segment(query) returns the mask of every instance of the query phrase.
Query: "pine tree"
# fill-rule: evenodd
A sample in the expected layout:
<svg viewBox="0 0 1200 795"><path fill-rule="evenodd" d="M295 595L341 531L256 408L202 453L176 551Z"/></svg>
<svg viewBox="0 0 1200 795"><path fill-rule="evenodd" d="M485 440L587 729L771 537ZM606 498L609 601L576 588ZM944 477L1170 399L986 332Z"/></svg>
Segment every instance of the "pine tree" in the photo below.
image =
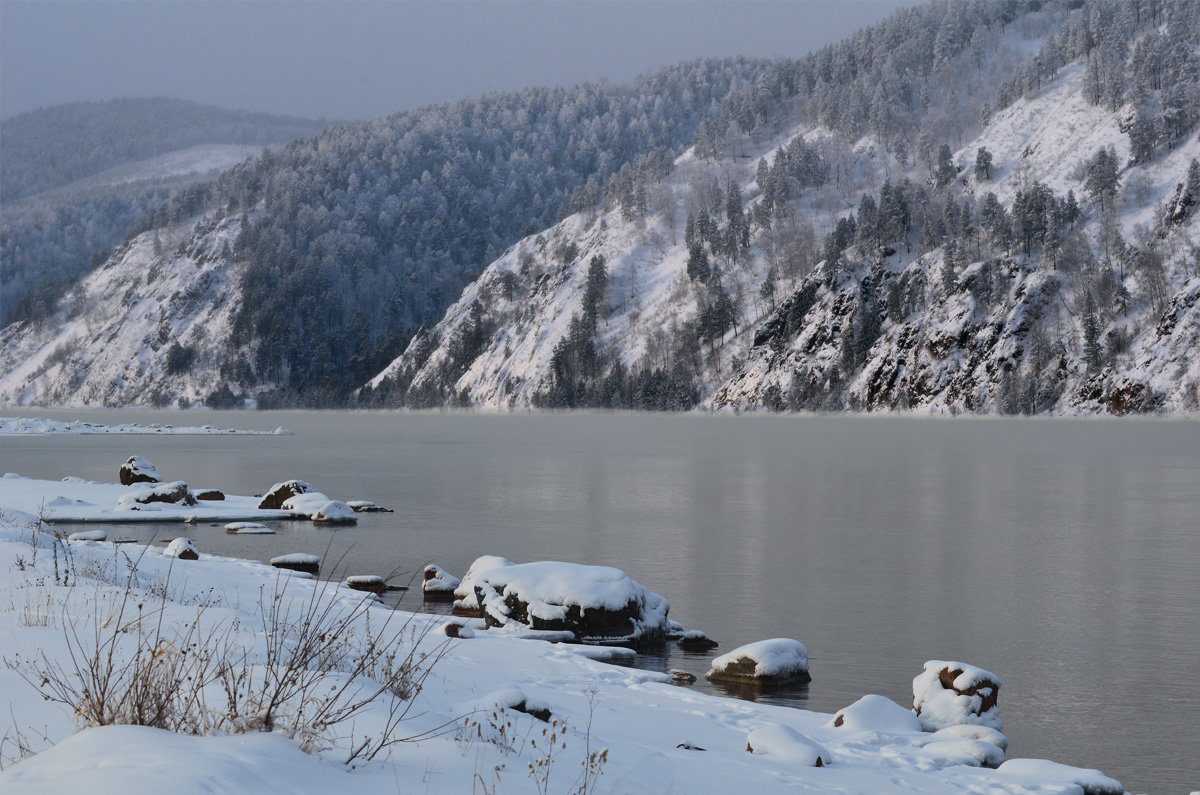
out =
<svg viewBox="0 0 1200 795"><path fill-rule="evenodd" d="M1101 361L1099 341L1099 325L1096 313L1096 307L1090 291L1086 295L1085 304L1081 321L1084 340L1084 357L1088 373L1094 373L1099 369Z"/></svg>
<svg viewBox="0 0 1200 795"><path fill-rule="evenodd" d="M977 150L974 172L977 181L987 180L991 180L991 167L993 160L992 154L985 147L979 147Z"/></svg>
<svg viewBox="0 0 1200 795"><path fill-rule="evenodd" d="M939 190L953 183L957 176L957 171L952 159L952 153L948 144L943 144L939 147L937 159L937 165L934 175L935 185Z"/></svg>

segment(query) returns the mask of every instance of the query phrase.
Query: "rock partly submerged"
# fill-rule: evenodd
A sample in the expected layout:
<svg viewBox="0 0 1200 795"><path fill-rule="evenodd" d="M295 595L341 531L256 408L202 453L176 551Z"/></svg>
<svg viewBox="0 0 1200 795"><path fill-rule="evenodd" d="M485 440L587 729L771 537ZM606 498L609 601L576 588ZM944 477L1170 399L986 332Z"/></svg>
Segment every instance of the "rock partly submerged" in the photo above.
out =
<svg viewBox="0 0 1200 795"><path fill-rule="evenodd" d="M291 553L271 558L269 564L276 568L305 573L314 576L319 575L321 558L316 555L304 553Z"/></svg>
<svg viewBox="0 0 1200 795"><path fill-rule="evenodd" d="M455 597L455 590L461 585L461 580L455 577L436 565L432 564L425 567L423 574L422 592L425 601L436 602L452 601Z"/></svg>
<svg viewBox="0 0 1200 795"><path fill-rule="evenodd" d="M282 509L287 501L296 496L315 491L313 485L304 481L293 479L274 484L262 497L258 505L258 509Z"/></svg>
<svg viewBox="0 0 1200 795"><path fill-rule="evenodd" d="M483 574L475 582L474 591L488 627L502 627L515 623L533 630L570 632L579 641L615 643L652 643L664 641L667 632L669 604L663 597L647 589L616 568L547 561L498 567Z"/></svg>
<svg viewBox="0 0 1200 795"><path fill-rule="evenodd" d="M481 617L480 605L477 599L475 588L477 580L487 572L500 568L515 565L509 560L501 556L485 555L475 559L453 593L455 600L451 611L456 615L471 617Z"/></svg>
<svg viewBox="0 0 1200 795"><path fill-rule="evenodd" d="M119 471L119 482L123 485L132 485L136 483L161 483L162 479L153 464L141 456L133 455L121 465Z"/></svg>
<svg viewBox="0 0 1200 795"><path fill-rule="evenodd" d="M740 685L764 686L807 682L811 680L806 647L799 641L787 638L774 638L744 645L714 659L706 678L712 681Z"/></svg>

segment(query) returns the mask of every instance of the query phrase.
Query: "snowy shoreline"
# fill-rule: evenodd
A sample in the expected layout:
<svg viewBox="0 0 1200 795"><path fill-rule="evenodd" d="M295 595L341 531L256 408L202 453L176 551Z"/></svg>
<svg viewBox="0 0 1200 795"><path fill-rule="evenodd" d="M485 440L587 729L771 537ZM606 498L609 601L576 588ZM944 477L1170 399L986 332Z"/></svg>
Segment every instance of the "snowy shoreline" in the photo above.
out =
<svg viewBox="0 0 1200 795"><path fill-rule="evenodd" d="M208 424L201 426L179 426L152 424L127 423L116 425L97 424L80 420L65 422L42 418L10 417L0 417L0 435L53 434L82 435L108 434L145 435L226 435L230 434L251 435L292 435L291 431L280 426L272 431L236 429L224 429Z"/></svg>
<svg viewBox="0 0 1200 795"><path fill-rule="evenodd" d="M584 784L594 792L691 792L739 789L771 792L801 785L819 791L884 792L1121 793L1121 785L1099 773L1037 760L1010 760L993 769L1004 753L974 737L985 727L967 727L964 736L937 734L912 726L912 712L876 695L832 715L710 696L673 684L667 675L598 662L593 647L520 639L520 632L483 628L483 622L393 610L341 585L311 580L255 562L200 554L198 561L178 560L159 548L64 539L34 528L36 508L56 500L89 502L100 513L128 488L113 484L30 480L12 476L0 479L0 588L11 606L0 614L0 692L15 719L0 732L0 788L15 792L55 792L84 780L99 792L170 786L173 791L246 788L278 792L352 786L365 792L402 791L465 792L477 787L506 792L566 791ZM330 616L346 615L356 638L390 624L406 627L391 652L434 660L403 721L389 726L398 736L422 739L389 745L375 760L348 767L343 762L364 735L386 731L395 703L380 698L364 706L350 722L313 735L283 720L270 733L222 722L194 737L139 727L109 726L79 731L72 707L44 700L32 683L39 663L70 669L72 637L94 645L122 599L159 610L172 643L203 625L231 649L230 658L252 660L251 671L268 670L270 600L262 594L282 593L287 604L328 604ZM214 683L203 701L210 723L223 700ZM171 505L158 511L160 521L195 509ZM314 674L323 682L346 676L341 668ZM88 507L68 502L49 509L87 513ZM548 733L562 746L546 755ZM52 749L14 765L22 753L42 751ZM553 725L531 716L548 709Z"/></svg>

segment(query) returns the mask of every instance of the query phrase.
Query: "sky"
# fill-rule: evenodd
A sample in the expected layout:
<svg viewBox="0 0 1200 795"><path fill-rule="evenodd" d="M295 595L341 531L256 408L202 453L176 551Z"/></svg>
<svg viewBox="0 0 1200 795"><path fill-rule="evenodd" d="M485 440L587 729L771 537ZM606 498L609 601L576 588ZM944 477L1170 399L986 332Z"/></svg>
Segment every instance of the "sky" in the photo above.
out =
<svg viewBox="0 0 1200 795"><path fill-rule="evenodd" d="M0 117L66 102L141 96L168 96L235 108L315 118L362 119L493 91L609 79L620 83L654 68L701 56L800 56L882 19L912 0L770 0L523 2L508 1L368 2L182 0L175 2L0 0Z"/></svg>

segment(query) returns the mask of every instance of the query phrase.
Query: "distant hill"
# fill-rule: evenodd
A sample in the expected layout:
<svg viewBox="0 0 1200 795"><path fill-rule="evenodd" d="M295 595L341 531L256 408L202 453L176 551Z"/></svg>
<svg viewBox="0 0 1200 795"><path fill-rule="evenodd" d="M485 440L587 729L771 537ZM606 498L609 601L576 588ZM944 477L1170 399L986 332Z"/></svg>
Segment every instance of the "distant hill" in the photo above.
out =
<svg viewBox="0 0 1200 795"><path fill-rule="evenodd" d="M159 98L72 103L27 113L0 121L0 324L44 316L67 288L110 254L136 219L149 215L175 194L268 148L318 133L324 122L237 111L179 100Z"/></svg>
<svg viewBox="0 0 1200 795"><path fill-rule="evenodd" d="M325 122L228 109L169 98L131 99L69 103L25 113L0 121L0 202L7 203L62 186L121 165L205 144L230 144L257 148L315 134L325 126Z"/></svg>

